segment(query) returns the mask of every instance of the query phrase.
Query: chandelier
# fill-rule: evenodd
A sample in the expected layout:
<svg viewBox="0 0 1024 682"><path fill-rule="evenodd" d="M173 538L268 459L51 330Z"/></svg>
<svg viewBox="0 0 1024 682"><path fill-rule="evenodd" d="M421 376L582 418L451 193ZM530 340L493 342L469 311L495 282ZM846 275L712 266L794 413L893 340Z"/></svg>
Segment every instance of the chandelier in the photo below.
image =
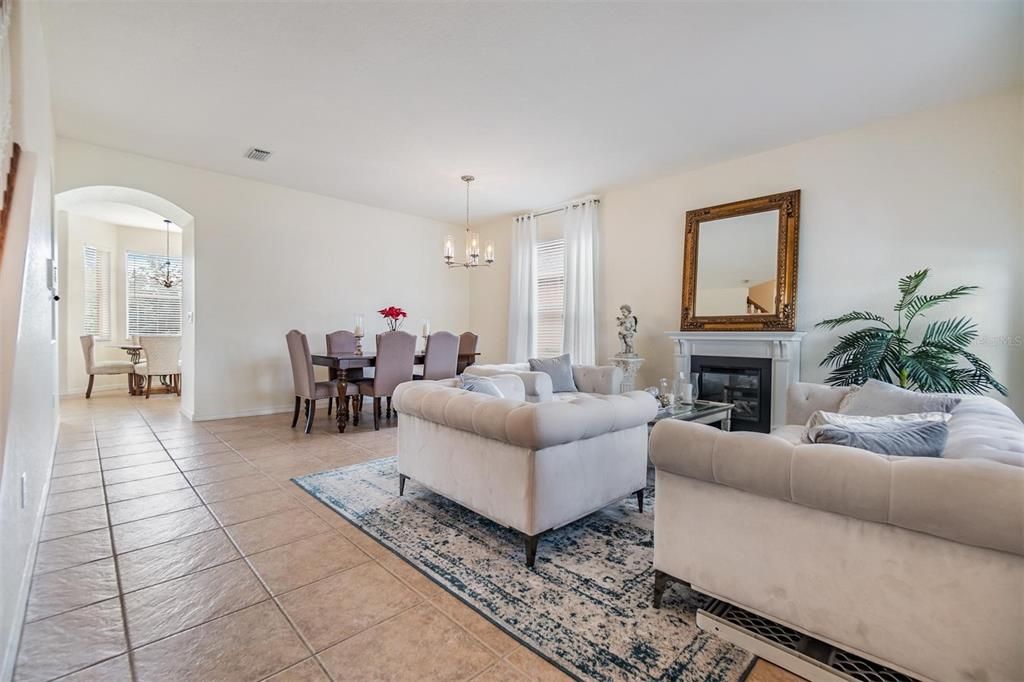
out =
<svg viewBox="0 0 1024 682"><path fill-rule="evenodd" d="M495 260L495 251L493 241L488 241L485 245L481 261L481 254L479 234L471 230L470 221L469 191L470 183L476 179L471 175L465 175L460 178L466 183L466 229L465 262L459 262L455 260L455 248L453 235L449 235L445 238L443 255L444 261L449 268L462 267L469 269L481 266L491 266Z"/></svg>
<svg viewBox="0 0 1024 682"><path fill-rule="evenodd" d="M182 281L182 274L180 270L172 268L169 240L171 220L164 218L166 245L165 260L162 266L153 268L149 274L150 279L161 286L169 289L180 285Z"/></svg>

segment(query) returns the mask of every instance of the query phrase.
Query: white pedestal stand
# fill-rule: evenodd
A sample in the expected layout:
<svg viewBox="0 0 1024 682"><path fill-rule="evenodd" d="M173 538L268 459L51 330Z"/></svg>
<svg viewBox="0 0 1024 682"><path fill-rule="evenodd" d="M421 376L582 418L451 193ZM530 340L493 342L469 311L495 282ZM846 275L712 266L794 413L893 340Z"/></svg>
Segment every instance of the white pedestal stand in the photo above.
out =
<svg viewBox="0 0 1024 682"><path fill-rule="evenodd" d="M611 364L623 370L623 379L620 386L620 393L624 393L635 389L635 385L636 375L639 369L644 362L644 358L635 355L629 356L616 355L610 359Z"/></svg>

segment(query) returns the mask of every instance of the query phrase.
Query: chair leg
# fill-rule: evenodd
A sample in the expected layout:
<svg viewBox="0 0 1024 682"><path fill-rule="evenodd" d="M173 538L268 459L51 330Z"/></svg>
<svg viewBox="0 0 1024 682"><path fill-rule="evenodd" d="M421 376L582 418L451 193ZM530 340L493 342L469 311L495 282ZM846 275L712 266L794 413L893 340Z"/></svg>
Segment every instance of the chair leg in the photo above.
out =
<svg viewBox="0 0 1024 682"><path fill-rule="evenodd" d="M399 474L399 496L403 496L404 492L405 484L409 477L403 474Z"/></svg>
<svg viewBox="0 0 1024 682"><path fill-rule="evenodd" d="M93 387L94 379L94 375L90 374L89 377L88 384L86 392L86 399L90 398Z"/></svg>
<svg viewBox="0 0 1024 682"><path fill-rule="evenodd" d="M147 376L147 380L145 394L145 398L149 400L152 385L153 375Z"/></svg>
<svg viewBox="0 0 1024 682"><path fill-rule="evenodd" d="M294 429L298 421L301 403L302 400L300 396L295 396L295 400L293 416L291 427Z"/></svg>
<svg viewBox="0 0 1024 682"><path fill-rule="evenodd" d="M352 422L354 426L358 426L360 419L360 413L362 406L362 400L361 396L352 396L346 399L350 400L351 407L350 408L350 413L352 417Z"/></svg>
<svg viewBox="0 0 1024 682"><path fill-rule="evenodd" d="M643 489L636 491L635 495L636 495L639 513L643 514L644 508L644 490Z"/></svg>
<svg viewBox="0 0 1024 682"><path fill-rule="evenodd" d="M373 400L374 426L374 431L379 431L380 427L381 415L381 399L378 397L374 397Z"/></svg>
<svg viewBox="0 0 1024 682"><path fill-rule="evenodd" d="M307 400L307 404L308 408L306 425L305 430L305 434L310 434L312 429L315 413L315 408L316 400Z"/></svg>
<svg viewBox="0 0 1024 682"><path fill-rule="evenodd" d="M135 396L135 376L132 372L127 375L128 379L129 396Z"/></svg>
<svg viewBox="0 0 1024 682"><path fill-rule="evenodd" d="M333 398L329 397L328 399L327 412L328 417L332 414L332 410Z"/></svg>
<svg viewBox="0 0 1024 682"><path fill-rule="evenodd" d="M386 419L390 419L392 415L392 407L391 403L392 401L391 396L387 396L386 401Z"/></svg>

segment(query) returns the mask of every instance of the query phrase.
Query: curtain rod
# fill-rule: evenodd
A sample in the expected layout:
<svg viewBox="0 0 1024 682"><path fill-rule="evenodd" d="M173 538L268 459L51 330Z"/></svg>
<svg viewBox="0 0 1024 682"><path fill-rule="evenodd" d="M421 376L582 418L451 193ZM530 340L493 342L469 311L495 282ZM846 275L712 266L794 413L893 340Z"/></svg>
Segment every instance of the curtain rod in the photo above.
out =
<svg viewBox="0 0 1024 682"><path fill-rule="evenodd" d="M563 203L557 206L527 213L516 216L516 220L530 216L538 217L560 212L572 207L578 206L591 201L597 204L601 201L599 197L593 196L589 196Z"/></svg>

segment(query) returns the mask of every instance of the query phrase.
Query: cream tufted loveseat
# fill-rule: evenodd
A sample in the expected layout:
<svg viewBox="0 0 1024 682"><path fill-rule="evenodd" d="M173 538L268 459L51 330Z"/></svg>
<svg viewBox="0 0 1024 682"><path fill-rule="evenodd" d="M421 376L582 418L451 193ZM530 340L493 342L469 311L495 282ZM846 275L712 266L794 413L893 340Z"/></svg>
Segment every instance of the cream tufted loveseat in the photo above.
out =
<svg viewBox="0 0 1024 682"><path fill-rule="evenodd" d="M1004 405L987 397L965 397L952 412L947 443L942 458L888 457L844 446L800 443L801 423L816 410L836 411L846 389L796 383L788 395L787 418L796 423L772 434L728 433L697 424L667 420L656 425L651 434L651 458L656 467L655 556L657 602L669 576L689 583L697 589L924 680L1024 681L1024 424Z"/></svg>
<svg viewBox="0 0 1024 682"><path fill-rule="evenodd" d="M635 492L642 507L642 491L646 485L647 425L657 411L656 400L644 391L618 395L578 395L572 399L533 403L468 392L455 387L456 380L411 382L400 385L394 395L394 405L401 416L398 429L398 463L401 493L408 478L498 523L520 531L525 536L527 565L533 566L539 534L578 519ZM512 374L500 381L522 382Z"/></svg>

